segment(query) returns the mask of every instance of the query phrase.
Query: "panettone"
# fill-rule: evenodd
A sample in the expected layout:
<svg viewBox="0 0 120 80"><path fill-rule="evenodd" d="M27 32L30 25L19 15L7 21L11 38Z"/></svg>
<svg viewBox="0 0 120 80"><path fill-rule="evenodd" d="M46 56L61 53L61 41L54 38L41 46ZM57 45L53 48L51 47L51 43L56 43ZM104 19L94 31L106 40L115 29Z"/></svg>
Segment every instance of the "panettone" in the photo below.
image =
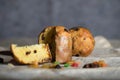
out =
<svg viewBox="0 0 120 80"><path fill-rule="evenodd" d="M73 27L75 28L72 28L68 31L71 33L72 39L72 55L76 56L80 56L85 57L89 55L90 55L94 48L95 42L95 41L91 33L87 28L79 27Z"/></svg>
<svg viewBox="0 0 120 80"><path fill-rule="evenodd" d="M15 44L11 44L11 50L14 56L15 60L21 64L35 64L47 62L51 62L52 58L49 48L48 44L38 44L26 46L18 46Z"/></svg>
<svg viewBox="0 0 120 80"><path fill-rule="evenodd" d="M72 40L71 35L65 27L61 26L53 26L45 28L40 34L39 37L39 43L48 43L50 48L51 53L53 58L53 61L57 61L61 63L65 63L66 62L71 61L72 57Z"/></svg>

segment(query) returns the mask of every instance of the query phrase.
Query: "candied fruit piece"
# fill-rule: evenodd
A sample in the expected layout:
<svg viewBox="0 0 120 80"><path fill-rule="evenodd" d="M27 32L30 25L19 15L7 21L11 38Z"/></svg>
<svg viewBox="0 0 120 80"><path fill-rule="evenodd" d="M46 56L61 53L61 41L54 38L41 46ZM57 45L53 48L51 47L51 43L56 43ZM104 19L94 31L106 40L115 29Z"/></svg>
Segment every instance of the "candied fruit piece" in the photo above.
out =
<svg viewBox="0 0 120 80"><path fill-rule="evenodd" d="M75 67L79 67L79 64L75 62L70 66Z"/></svg>
<svg viewBox="0 0 120 80"><path fill-rule="evenodd" d="M64 64L64 67L70 67L70 65L71 64L68 63Z"/></svg>
<svg viewBox="0 0 120 80"><path fill-rule="evenodd" d="M61 69L61 66L60 65L56 65L55 68L57 69Z"/></svg>
<svg viewBox="0 0 120 80"><path fill-rule="evenodd" d="M83 68L97 68L102 67L106 67L108 65L103 61L105 60L100 60L98 61L97 61L90 63L84 65Z"/></svg>

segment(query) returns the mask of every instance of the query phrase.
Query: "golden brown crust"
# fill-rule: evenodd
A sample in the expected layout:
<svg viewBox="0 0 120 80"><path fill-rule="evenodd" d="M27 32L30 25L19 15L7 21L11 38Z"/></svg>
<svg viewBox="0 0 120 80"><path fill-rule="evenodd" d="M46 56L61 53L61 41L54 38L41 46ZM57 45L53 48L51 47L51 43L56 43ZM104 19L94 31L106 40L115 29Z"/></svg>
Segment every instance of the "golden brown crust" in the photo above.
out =
<svg viewBox="0 0 120 80"><path fill-rule="evenodd" d="M54 29L56 27L52 26L48 26L50 27L47 27L40 33L38 37L39 39L38 38L38 43L46 43L44 44L51 43L52 42L52 38L55 36L53 36L55 32Z"/></svg>
<svg viewBox="0 0 120 80"><path fill-rule="evenodd" d="M91 33L88 29L81 27L75 27L77 28L73 28L69 30L71 34L72 38L72 52L74 56L76 55L77 56L81 56L85 57L89 55L90 55L94 48L95 41Z"/></svg>

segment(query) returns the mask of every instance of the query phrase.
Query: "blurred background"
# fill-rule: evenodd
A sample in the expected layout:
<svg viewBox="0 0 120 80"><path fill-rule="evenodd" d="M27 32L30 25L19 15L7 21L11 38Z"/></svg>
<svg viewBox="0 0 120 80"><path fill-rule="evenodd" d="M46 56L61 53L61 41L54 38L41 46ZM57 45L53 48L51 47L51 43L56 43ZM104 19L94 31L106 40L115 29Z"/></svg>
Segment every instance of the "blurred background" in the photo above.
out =
<svg viewBox="0 0 120 80"><path fill-rule="evenodd" d="M39 36L37 35L47 26L62 25L68 27L66 28L71 28L77 26L83 26L88 28L89 29L90 29L94 36L101 35L102 35L109 39L120 39L120 0L0 0L0 39L14 38L23 37L35 38Z"/></svg>

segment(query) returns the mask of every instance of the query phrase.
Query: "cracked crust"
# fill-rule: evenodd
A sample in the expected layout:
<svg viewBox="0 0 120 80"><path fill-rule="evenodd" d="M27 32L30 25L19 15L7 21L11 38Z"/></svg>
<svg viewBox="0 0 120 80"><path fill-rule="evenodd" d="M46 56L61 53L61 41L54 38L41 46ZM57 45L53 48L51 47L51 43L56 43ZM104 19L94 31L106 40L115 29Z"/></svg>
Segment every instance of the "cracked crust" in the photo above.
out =
<svg viewBox="0 0 120 80"><path fill-rule="evenodd" d="M71 34L72 38L72 52L73 54L71 55L76 56L80 56L85 57L89 55L90 55L94 48L95 42L95 41L91 33L87 28L81 27L75 27L73 28L72 28L69 30Z"/></svg>

